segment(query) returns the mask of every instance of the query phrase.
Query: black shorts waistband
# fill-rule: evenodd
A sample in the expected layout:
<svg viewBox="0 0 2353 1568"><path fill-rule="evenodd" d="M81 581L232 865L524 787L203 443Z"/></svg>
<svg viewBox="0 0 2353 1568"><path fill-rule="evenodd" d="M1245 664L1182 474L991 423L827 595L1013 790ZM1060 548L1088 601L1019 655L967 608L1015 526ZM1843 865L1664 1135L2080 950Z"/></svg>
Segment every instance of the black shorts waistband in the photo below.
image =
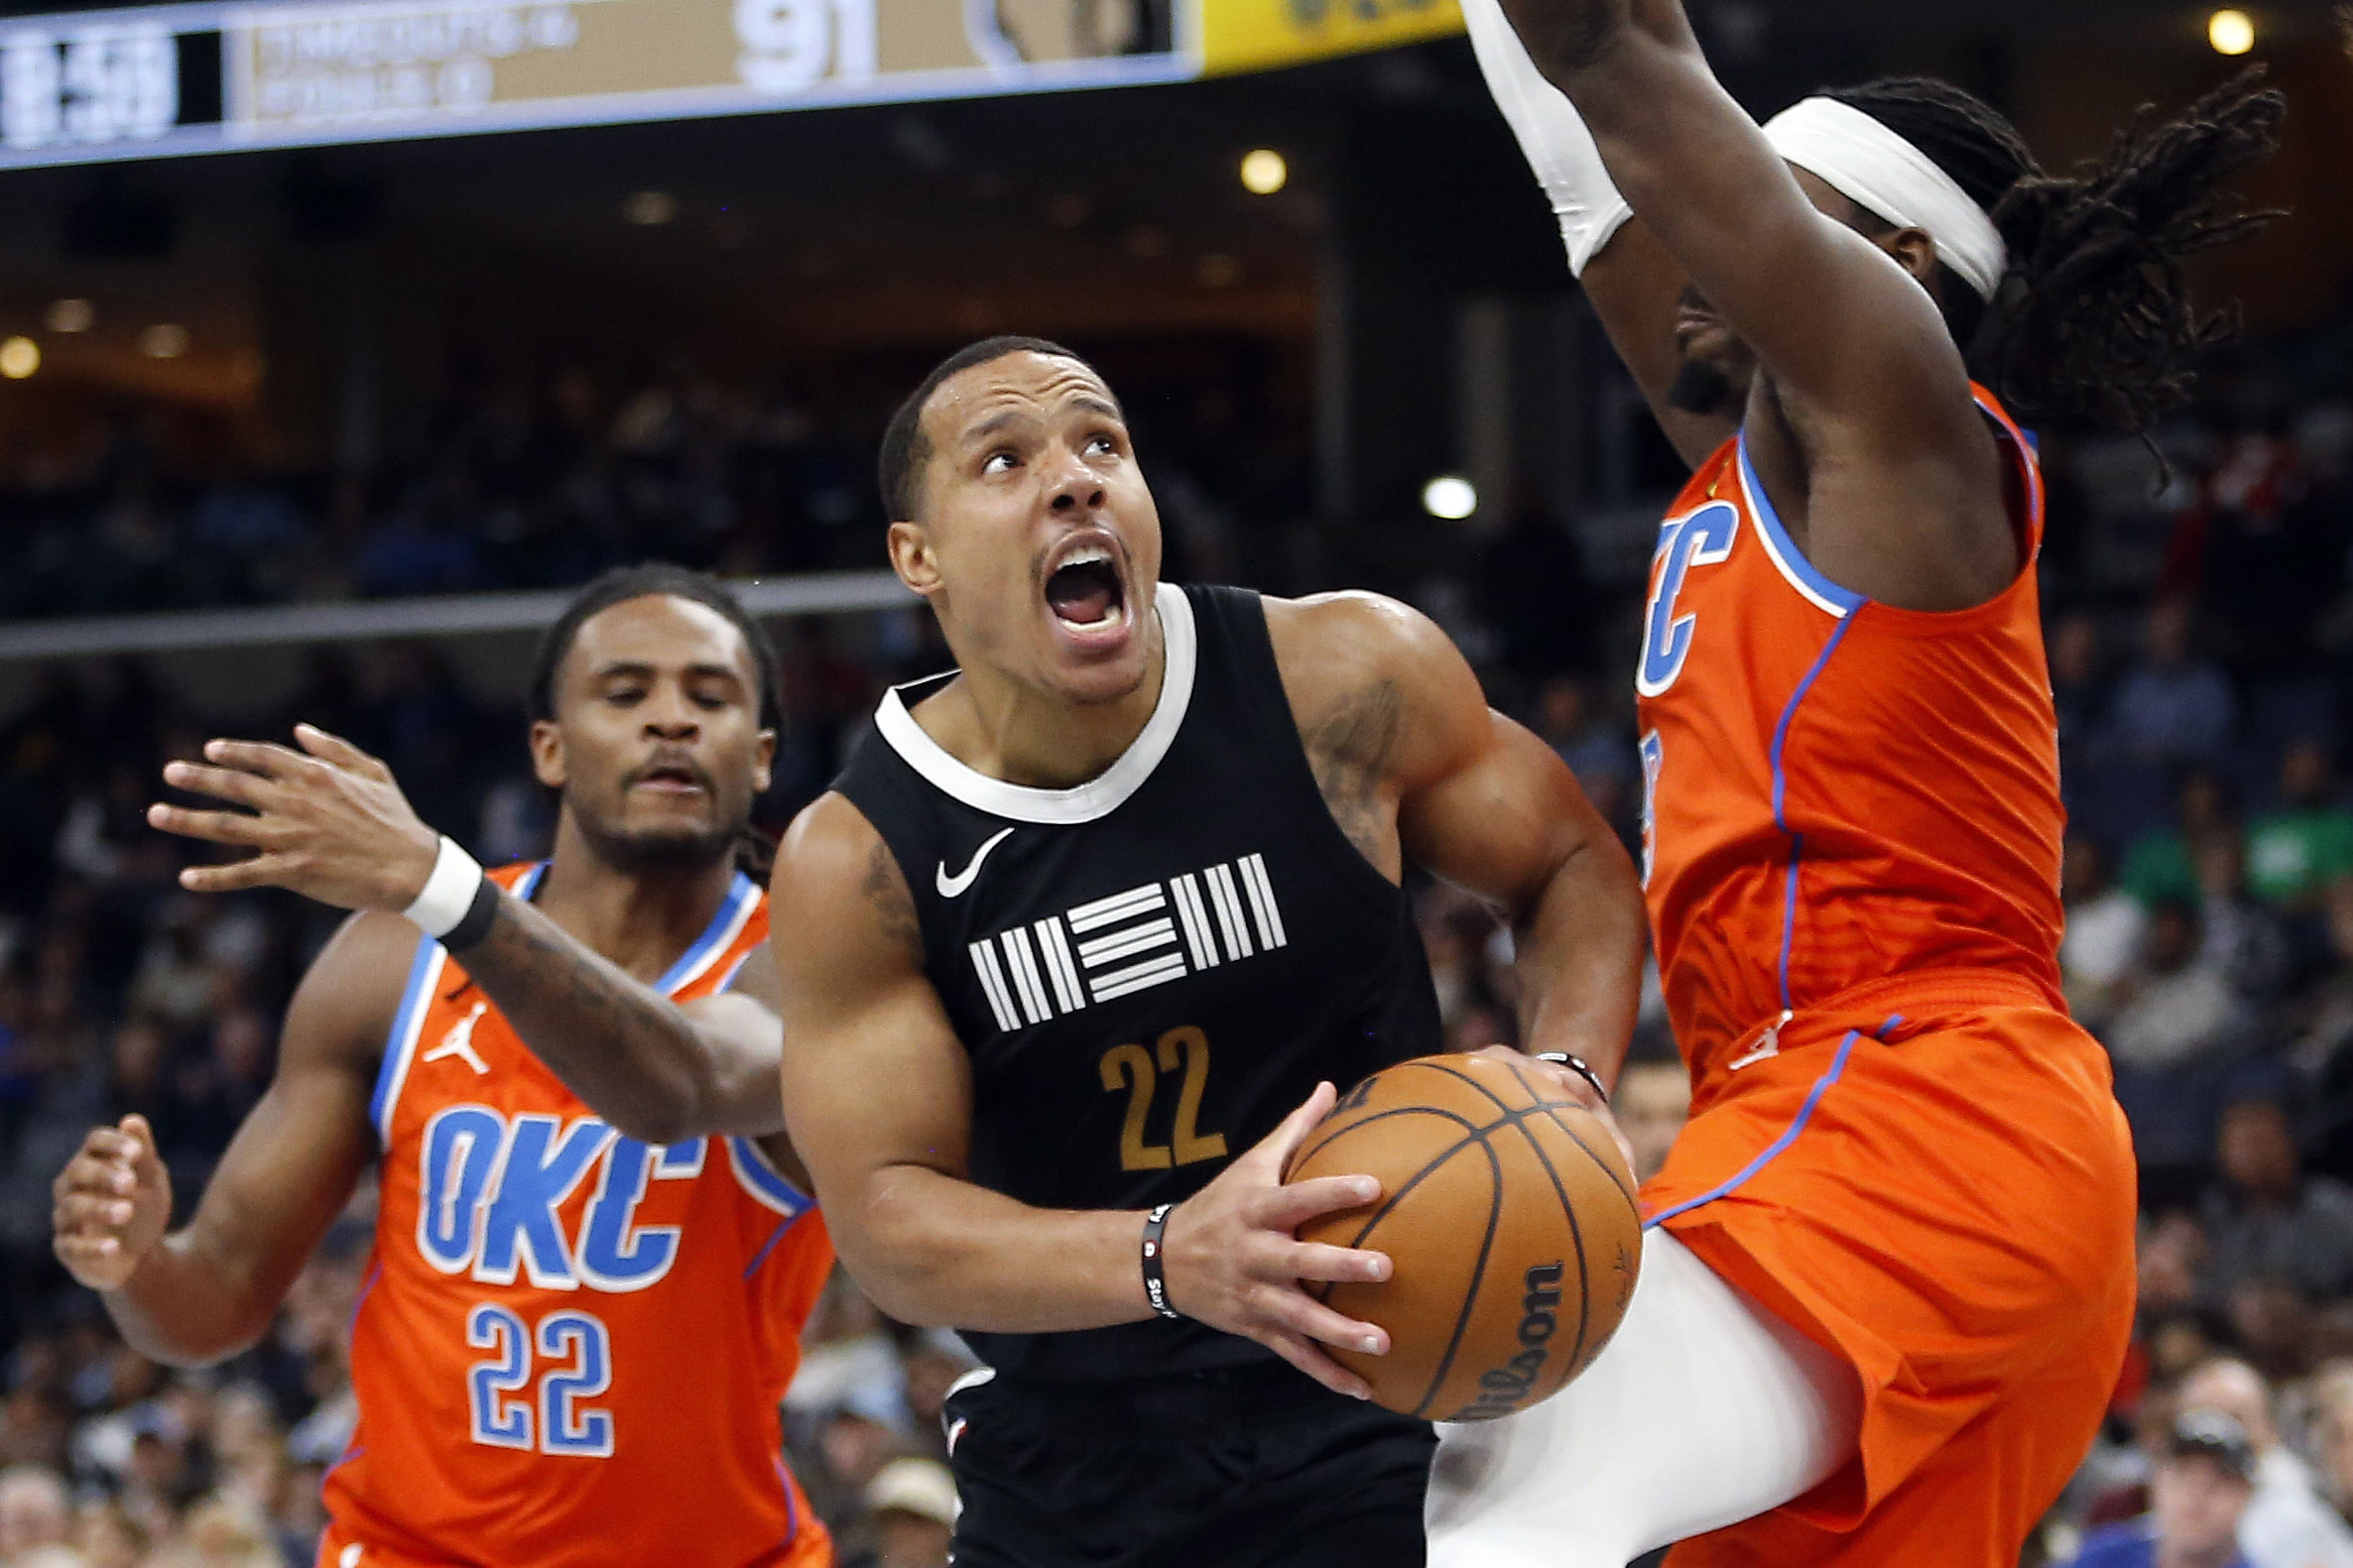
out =
<svg viewBox="0 0 2353 1568"><path fill-rule="evenodd" d="M1388 1411L1332 1392L1279 1360L1264 1363L1156 1377L1085 1382L1045 1381L1000 1374L978 1391L1000 1408L1057 1431L1141 1438L1229 1429L1239 1422L1262 1426L1295 1418L1387 1417ZM1405 1425L1406 1417L1388 1417Z"/></svg>

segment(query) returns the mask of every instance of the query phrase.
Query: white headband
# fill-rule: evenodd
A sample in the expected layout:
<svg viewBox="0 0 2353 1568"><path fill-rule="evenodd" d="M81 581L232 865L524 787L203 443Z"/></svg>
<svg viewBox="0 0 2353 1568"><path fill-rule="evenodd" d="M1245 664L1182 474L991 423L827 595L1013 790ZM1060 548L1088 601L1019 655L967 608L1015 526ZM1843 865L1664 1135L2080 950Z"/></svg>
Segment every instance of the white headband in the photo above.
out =
<svg viewBox="0 0 2353 1568"><path fill-rule="evenodd" d="M1984 299L1993 299L2007 270L2007 245L1986 211L1927 155L1868 113L1833 99L1813 96L1775 117L1765 128L1768 140L1786 161L1818 177L1849 199L1888 222L1925 232L1935 243L1939 258Z"/></svg>

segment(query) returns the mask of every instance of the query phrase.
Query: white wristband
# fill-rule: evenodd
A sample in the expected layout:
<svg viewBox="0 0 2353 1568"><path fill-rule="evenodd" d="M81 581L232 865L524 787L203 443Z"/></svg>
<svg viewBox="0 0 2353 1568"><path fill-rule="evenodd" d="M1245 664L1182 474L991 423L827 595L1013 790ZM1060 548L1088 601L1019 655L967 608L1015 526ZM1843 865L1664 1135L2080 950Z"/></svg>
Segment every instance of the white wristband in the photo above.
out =
<svg viewBox="0 0 2353 1568"><path fill-rule="evenodd" d="M1487 84L1553 207L1573 274L1578 277L1634 214L1608 174L1593 136L1566 95L1541 74L1496 0L1462 0L1461 10Z"/></svg>
<svg viewBox="0 0 2353 1568"><path fill-rule="evenodd" d="M446 835L441 836L434 864L423 891L402 914L436 939L447 935L459 925L472 906L484 875L478 862Z"/></svg>

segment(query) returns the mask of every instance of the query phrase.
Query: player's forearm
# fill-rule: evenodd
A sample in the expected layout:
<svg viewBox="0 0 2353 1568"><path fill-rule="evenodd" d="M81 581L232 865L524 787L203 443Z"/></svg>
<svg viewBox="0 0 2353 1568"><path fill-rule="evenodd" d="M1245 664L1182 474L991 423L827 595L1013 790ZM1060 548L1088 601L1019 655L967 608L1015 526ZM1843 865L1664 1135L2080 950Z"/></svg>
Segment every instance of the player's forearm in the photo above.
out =
<svg viewBox="0 0 2353 1568"><path fill-rule="evenodd" d="M1134 1211L1043 1211L926 1166L890 1166L868 1178L866 1199L855 1217L830 1213L836 1243L853 1277L884 1312L907 1323L1000 1333L1061 1333L1145 1320L1153 1315L1143 1291L1139 1253L1144 1215Z"/></svg>
<svg viewBox="0 0 2353 1568"><path fill-rule="evenodd" d="M249 1271L230 1267L186 1231L169 1237L152 1251L122 1287L98 1295L129 1346L150 1360L176 1367L203 1367L234 1357L261 1340L280 1304L281 1292L265 1291Z"/></svg>
<svg viewBox="0 0 2353 1568"><path fill-rule="evenodd" d="M1568 1051L1586 1061L1607 1084L1614 1085L1625 1060L1637 1014L1649 930L1639 885L1628 857L1614 839L1596 835L1566 857L1548 881L1538 904L1515 927L1523 1047L1530 1052Z"/></svg>
<svg viewBox="0 0 2353 1568"><path fill-rule="evenodd" d="M626 1136L658 1146L715 1132L761 1135L782 1127L781 1109L769 1125L741 1125L741 1095L730 1093L711 1042L679 1007L573 938L539 909L511 896L502 896L489 935L463 954L464 969L537 1056L594 1111ZM757 1075L764 1090L773 1084L773 1070Z"/></svg>

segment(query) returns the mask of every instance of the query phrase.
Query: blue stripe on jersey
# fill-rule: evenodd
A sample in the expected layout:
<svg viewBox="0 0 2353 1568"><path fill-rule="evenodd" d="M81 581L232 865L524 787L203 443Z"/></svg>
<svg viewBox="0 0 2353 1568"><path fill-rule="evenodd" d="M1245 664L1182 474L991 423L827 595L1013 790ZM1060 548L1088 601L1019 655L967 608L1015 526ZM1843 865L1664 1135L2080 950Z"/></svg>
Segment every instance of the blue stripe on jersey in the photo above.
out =
<svg viewBox="0 0 2353 1568"><path fill-rule="evenodd" d="M1844 1037L1827 1072L1815 1082L1793 1123L1751 1162L1723 1184L1666 1210L1645 1223L1644 1229L1656 1228L1667 1221L1729 1196L1770 1164L1800 1136L1823 1097L1840 1079L1856 1041L1862 1037L1860 1031L1849 1031Z"/></svg>
<svg viewBox="0 0 2353 1568"><path fill-rule="evenodd" d="M513 896L524 903L532 902L545 879L549 866L549 862L543 861L533 865L518 882L513 889Z"/></svg>
<svg viewBox="0 0 2353 1568"><path fill-rule="evenodd" d="M389 1143L389 1122L396 1079L402 1070L425 1009L429 1004L428 983L440 949L433 938L421 935L399 1008L387 1038L371 1100L370 1116L385 1142Z"/></svg>
<svg viewBox="0 0 2353 1568"><path fill-rule="evenodd" d="M734 931L745 908L759 895L758 887L747 877L738 871L725 899L710 924L694 943L656 984L654 989L666 995L681 986L707 962L716 950Z"/></svg>
<svg viewBox="0 0 2353 1568"><path fill-rule="evenodd" d="M767 1260L797 1222L798 1216L782 1220L767 1241L757 1252L742 1273L745 1278L751 1277Z"/></svg>
<svg viewBox="0 0 2353 1568"><path fill-rule="evenodd" d="M1785 930L1779 961L1779 975L1783 1010L1795 1011L1790 974L1799 896L1799 869L1802 861L1803 835L1792 830L1786 814L1786 746L1798 709L1822 673L1854 622L1851 616L1840 620L1817 660L1796 687L1778 724L1771 747L1772 802L1776 826L1793 837L1785 900Z"/></svg>
<svg viewBox="0 0 2353 1568"><path fill-rule="evenodd" d="M797 1219L814 1205L814 1199L802 1192L773 1166L754 1141L746 1137L736 1136L727 1140L734 1170L743 1183L789 1219Z"/></svg>
<svg viewBox="0 0 2353 1568"><path fill-rule="evenodd" d="M1851 616L1868 601L1868 597L1834 583L1815 568L1795 545L1751 461L1748 437L1745 429L1738 438L1738 459L1746 488L1774 555L1787 570L1796 575L1810 592L1833 607L1840 616Z"/></svg>

